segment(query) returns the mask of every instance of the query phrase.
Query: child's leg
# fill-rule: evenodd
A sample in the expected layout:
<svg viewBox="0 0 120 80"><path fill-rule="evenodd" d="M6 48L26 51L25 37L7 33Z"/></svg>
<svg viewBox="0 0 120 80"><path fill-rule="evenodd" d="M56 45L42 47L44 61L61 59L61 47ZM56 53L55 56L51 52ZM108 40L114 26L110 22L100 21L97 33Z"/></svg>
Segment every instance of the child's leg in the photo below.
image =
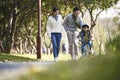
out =
<svg viewBox="0 0 120 80"><path fill-rule="evenodd" d="M92 45L92 41L90 40L89 39L88 44L90 48L91 51Z"/></svg>
<svg viewBox="0 0 120 80"><path fill-rule="evenodd" d="M85 46L83 42L82 41L81 51L82 55L84 52L84 48Z"/></svg>

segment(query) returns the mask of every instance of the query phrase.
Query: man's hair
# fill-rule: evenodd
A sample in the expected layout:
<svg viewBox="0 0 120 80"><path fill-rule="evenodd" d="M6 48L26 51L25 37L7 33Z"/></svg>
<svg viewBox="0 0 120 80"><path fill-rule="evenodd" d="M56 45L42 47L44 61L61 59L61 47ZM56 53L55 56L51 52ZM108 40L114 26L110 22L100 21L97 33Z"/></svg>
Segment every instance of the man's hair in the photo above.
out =
<svg viewBox="0 0 120 80"><path fill-rule="evenodd" d="M73 12L81 10L78 8L80 7L74 7L73 10Z"/></svg>

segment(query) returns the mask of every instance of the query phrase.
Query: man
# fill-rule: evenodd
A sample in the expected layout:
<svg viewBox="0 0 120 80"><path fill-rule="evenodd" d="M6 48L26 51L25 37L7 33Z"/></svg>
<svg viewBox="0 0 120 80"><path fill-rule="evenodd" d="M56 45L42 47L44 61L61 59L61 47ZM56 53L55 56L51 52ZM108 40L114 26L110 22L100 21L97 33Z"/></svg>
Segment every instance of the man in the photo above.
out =
<svg viewBox="0 0 120 80"><path fill-rule="evenodd" d="M78 59L78 48L76 43L77 37L77 32L78 28L81 28L82 22L82 20L80 16L80 11L78 7L74 7L76 8L73 8L73 13L67 15L64 20L63 25L66 31L68 38L69 48L69 52L71 56L72 59Z"/></svg>

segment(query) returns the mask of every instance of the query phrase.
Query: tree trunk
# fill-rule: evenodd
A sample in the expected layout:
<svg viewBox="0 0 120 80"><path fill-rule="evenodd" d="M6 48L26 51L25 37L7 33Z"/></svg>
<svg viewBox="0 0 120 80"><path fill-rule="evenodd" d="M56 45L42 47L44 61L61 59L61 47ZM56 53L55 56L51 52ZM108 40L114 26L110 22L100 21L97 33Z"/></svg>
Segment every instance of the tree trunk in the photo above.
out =
<svg viewBox="0 0 120 80"><path fill-rule="evenodd" d="M7 30L6 43L6 53L11 53L11 48L12 50L14 42L14 38L15 30L16 26L15 26L17 14L16 13L17 5L17 1L14 1L13 3L13 7L10 15L9 24Z"/></svg>
<svg viewBox="0 0 120 80"><path fill-rule="evenodd" d="M19 44L19 46L20 50L19 48L20 52L20 54L24 53L22 52L23 50L21 49L23 48L22 45L23 47L22 40L21 38L19 41L20 46Z"/></svg>

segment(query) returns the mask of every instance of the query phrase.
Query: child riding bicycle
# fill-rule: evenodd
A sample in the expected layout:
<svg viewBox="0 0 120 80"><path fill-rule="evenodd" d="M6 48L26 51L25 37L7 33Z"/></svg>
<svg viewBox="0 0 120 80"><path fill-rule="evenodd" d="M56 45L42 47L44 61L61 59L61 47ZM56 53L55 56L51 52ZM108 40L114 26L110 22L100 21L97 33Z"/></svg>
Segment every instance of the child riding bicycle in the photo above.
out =
<svg viewBox="0 0 120 80"><path fill-rule="evenodd" d="M81 51L82 55L84 55L86 44L89 46L90 51L91 51L92 45L92 35L88 25L86 24L84 24L81 26L82 28L78 36L78 39L80 37L81 38L81 42L82 46L81 47Z"/></svg>

